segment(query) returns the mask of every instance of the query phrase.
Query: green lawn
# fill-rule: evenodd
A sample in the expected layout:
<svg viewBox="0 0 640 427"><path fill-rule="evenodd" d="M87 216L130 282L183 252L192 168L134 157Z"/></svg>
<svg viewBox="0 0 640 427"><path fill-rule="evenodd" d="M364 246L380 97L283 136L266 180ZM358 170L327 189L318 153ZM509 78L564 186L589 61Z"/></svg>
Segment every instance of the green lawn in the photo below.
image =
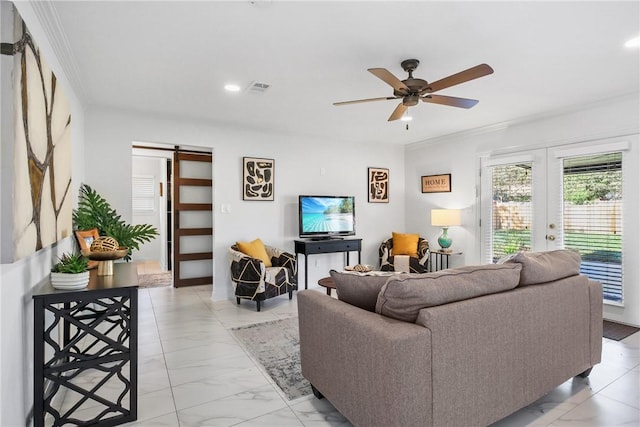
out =
<svg viewBox="0 0 640 427"><path fill-rule="evenodd" d="M583 260L604 262L621 263L621 258L622 240L620 235L614 234L574 233L566 233L565 238L565 247L578 250L582 256ZM503 254L497 253L495 254L498 258L503 255L516 252L519 250L530 250L531 244L531 230L495 230L493 238L494 240L494 246L500 246L505 249Z"/></svg>

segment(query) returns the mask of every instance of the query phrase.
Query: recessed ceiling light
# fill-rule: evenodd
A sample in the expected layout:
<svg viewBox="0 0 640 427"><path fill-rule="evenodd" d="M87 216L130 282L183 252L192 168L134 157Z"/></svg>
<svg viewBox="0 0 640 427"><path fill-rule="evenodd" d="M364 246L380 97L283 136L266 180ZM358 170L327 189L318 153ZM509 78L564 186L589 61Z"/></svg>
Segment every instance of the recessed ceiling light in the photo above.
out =
<svg viewBox="0 0 640 427"><path fill-rule="evenodd" d="M225 90L231 92L239 92L241 87L235 84L226 84L224 87Z"/></svg>
<svg viewBox="0 0 640 427"><path fill-rule="evenodd" d="M640 47L640 36L629 40L625 43L625 47L632 48L636 47Z"/></svg>

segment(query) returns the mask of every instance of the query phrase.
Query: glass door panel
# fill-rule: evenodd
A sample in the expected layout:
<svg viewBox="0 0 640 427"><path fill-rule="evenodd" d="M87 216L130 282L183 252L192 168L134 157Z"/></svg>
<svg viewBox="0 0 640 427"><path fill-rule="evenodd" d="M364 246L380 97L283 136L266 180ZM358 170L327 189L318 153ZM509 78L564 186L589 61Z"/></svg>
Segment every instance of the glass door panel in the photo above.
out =
<svg viewBox="0 0 640 427"><path fill-rule="evenodd" d="M543 230L546 219L546 197L544 192L546 163L546 152L542 150L533 150L512 155L482 159L481 184L481 203L482 207L481 222L483 239L482 258L485 262L494 263L503 257L519 251L545 250L545 241L536 230Z"/></svg>
<svg viewBox="0 0 640 427"><path fill-rule="evenodd" d="M524 163L495 166L491 167L492 194L491 223L491 246L492 262L496 262L502 257L520 251L531 251L532 194L532 166L531 162Z"/></svg>
<svg viewBox="0 0 640 427"><path fill-rule="evenodd" d="M569 155L549 159L556 164L551 168L557 171L561 181L559 188L560 193L555 196L557 230L554 235L558 247L575 250L581 254L581 272L594 280L600 281L603 285L604 300L621 303L623 299L622 274L622 242L623 236L622 223L623 201L622 183L623 179L622 152L610 151L591 154Z"/></svg>

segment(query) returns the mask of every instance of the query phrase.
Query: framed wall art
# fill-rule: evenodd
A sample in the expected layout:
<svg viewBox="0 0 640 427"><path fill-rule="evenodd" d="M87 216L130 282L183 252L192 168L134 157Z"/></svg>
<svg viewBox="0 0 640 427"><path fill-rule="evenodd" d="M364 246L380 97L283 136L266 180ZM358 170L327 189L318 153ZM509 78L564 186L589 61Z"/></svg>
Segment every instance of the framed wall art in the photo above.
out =
<svg viewBox="0 0 640 427"><path fill-rule="evenodd" d="M421 176L421 187L422 193L430 193L451 192L451 174L442 174L438 175Z"/></svg>
<svg viewBox="0 0 640 427"><path fill-rule="evenodd" d="M13 7L15 15L7 20L14 29L6 32L18 39L13 43L2 43L2 55L13 56L6 59L12 79L11 93L7 93L7 106L13 104L12 114L13 126L13 142L3 141L3 154L8 153L13 157L13 172L2 176L10 180L14 197L8 201L3 201L3 211L12 212L11 220L3 223L3 234L7 230L6 236L13 235L13 249L2 254L2 262L13 262L26 257L72 234L72 190L71 108L63 87L58 81L17 10ZM3 249L9 249L8 245L3 242ZM6 209L11 202L11 209ZM3 86L3 100L5 95Z"/></svg>
<svg viewBox="0 0 640 427"><path fill-rule="evenodd" d="M368 169L368 203L389 203L389 169L385 168L369 168Z"/></svg>
<svg viewBox="0 0 640 427"><path fill-rule="evenodd" d="M270 159L247 157L243 157L243 200L258 201L274 201L274 183L275 161Z"/></svg>

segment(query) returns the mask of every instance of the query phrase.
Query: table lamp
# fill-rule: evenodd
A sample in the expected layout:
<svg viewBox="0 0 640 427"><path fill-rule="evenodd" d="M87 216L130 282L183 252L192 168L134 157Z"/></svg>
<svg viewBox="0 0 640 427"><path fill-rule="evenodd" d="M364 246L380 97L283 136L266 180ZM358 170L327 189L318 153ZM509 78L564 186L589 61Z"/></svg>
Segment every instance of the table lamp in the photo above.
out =
<svg viewBox="0 0 640 427"><path fill-rule="evenodd" d="M438 242L442 250L448 250L452 243L452 239L448 236L447 231L450 226L457 226L461 224L461 217L459 209L431 209L431 226L441 226L443 230L442 235L438 238Z"/></svg>

